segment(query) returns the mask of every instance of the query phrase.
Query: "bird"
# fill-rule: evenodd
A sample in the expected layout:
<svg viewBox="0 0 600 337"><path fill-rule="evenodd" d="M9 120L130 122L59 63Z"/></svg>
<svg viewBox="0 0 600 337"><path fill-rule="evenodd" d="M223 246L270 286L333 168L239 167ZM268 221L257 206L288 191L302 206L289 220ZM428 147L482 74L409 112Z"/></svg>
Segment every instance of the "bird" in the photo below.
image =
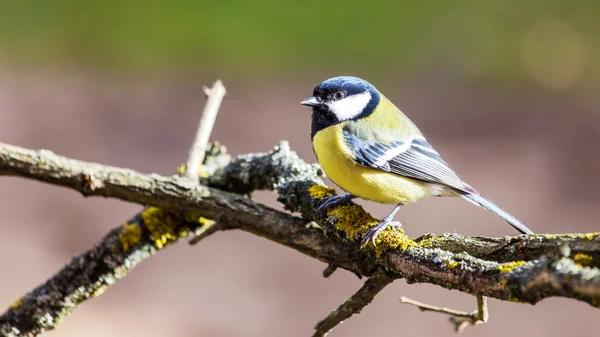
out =
<svg viewBox="0 0 600 337"><path fill-rule="evenodd" d="M360 78L351 76L338 76L323 81L314 88L313 95L299 103L312 108L311 139L314 153L327 177L347 193L323 198L317 209L318 214L324 212L338 205L347 203L355 197L383 204L394 204L394 209L362 237L361 247L371 240L374 246L380 232L389 226L402 228L402 223L392 220L403 205L414 203L431 196L443 197L458 196L497 215L522 234L534 234L531 230L510 214L499 207L461 179L427 140L418 128L399 108L368 82Z"/></svg>

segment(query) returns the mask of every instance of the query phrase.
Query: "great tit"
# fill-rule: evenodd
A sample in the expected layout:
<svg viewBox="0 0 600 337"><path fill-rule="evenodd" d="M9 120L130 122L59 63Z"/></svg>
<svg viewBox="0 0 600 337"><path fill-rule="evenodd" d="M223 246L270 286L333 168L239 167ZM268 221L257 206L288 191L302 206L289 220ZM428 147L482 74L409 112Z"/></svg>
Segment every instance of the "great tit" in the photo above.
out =
<svg viewBox="0 0 600 337"><path fill-rule="evenodd" d="M367 81L352 76L341 76L326 80L315 87L312 97L303 100L301 104L312 108L311 136L313 149L322 168L331 180L348 193L324 199L317 210L321 212L357 197L380 203L396 205L390 214L383 218L381 222L366 233L362 241L363 246L370 238L374 244L379 233L388 226L402 227L401 223L392 220L402 205L413 203L430 196L458 196L497 215L524 235L534 233L514 217L491 202L469 185L461 180L411 121L389 100Z"/></svg>

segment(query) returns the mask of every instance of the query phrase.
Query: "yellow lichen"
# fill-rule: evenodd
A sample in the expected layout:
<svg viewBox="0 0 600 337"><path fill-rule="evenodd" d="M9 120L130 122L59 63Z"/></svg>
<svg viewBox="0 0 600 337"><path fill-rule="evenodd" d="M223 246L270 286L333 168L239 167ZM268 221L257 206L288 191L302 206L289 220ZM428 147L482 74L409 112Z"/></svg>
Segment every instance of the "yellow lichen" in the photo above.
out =
<svg viewBox="0 0 600 337"><path fill-rule="evenodd" d="M393 230L389 227L384 230L380 232L376 240L376 245L374 248L377 257L387 250L392 249L406 250L407 249L415 246L415 242L408 237L404 232L403 228L393 228Z"/></svg>
<svg viewBox="0 0 600 337"><path fill-rule="evenodd" d="M215 221L207 218L195 216L188 214L184 214L184 218L186 222L195 223L199 224L201 226L194 226L198 227L195 231L195 235L199 235L205 231L215 223ZM179 231L179 237L187 237L190 233L190 227L182 227Z"/></svg>
<svg viewBox="0 0 600 337"><path fill-rule="evenodd" d="M330 196L336 195L336 191L334 189L326 187L327 186L318 185L314 185L309 188L308 189L309 194L314 198L318 200L319 200L325 197Z"/></svg>
<svg viewBox="0 0 600 337"><path fill-rule="evenodd" d="M178 237L187 237L190 233L190 228L183 226L178 229Z"/></svg>
<svg viewBox="0 0 600 337"><path fill-rule="evenodd" d="M572 239L582 239L593 240L599 237L600 237L600 232L591 232L593 233L575 234L533 234L532 236L536 238L553 239L569 238Z"/></svg>
<svg viewBox="0 0 600 337"><path fill-rule="evenodd" d="M600 232L596 232L594 233L588 233L579 235L580 238L584 238L588 240L592 240L600 236Z"/></svg>
<svg viewBox="0 0 600 337"><path fill-rule="evenodd" d="M519 298L514 297L510 297L507 299L509 302L520 303L527 303L523 301L518 299Z"/></svg>
<svg viewBox="0 0 600 337"><path fill-rule="evenodd" d="M207 218L186 213L184 216L185 221L191 223L196 223L200 225L201 227L205 226L209 226L213 224L215 221Z"/></svg>
<svg viewBox="0 0 600 337"><path fill-rule="evenodd" d="M363 208L357 205L343 205L335 207L327 213L336 217L337 221L335 225L336 229L344 232L349 239L355 239L358 234L367 232L371 228L379 223L379 221L366 212L365 212Z"/></svg>
<svg viewBox="0 0 600 337"><path fill-rule="evenodd" d="M497 267L500 272L502 273L506 273L510 272L516 268L517 268L524 265L527 262L523 261L514 261L510 262L501 264Z"/></svg>
<svg viewBox="0 0 600 337"><path fill-rule="evenodd" d="M11 310L12 309L15 309L19 307L22 303L22 299L21 297L19 298L10 305Z"/></svg>
<svg viewBox="0 0 600 337"><path fill-rule="evenodd" d="M415 244L419 247L426 248L431 248L435 245L432 244L436 241L438 241L441 239L438 237L433 237L433 236L422 240Z"/></svg>
<svg viewBox="0 0 600 337"><path fill-rule="evenodd" d="M582 266L589 266L591 263L593 259L593 257L589 255L581 253L577 253L573 258L574 262L579 265Z"/></svg>
<svg viewBox="0 0 600 337"><path fill-rule="evenodd" d="M208 170L207 172L204 168L204 166L201 166L199 170L199 176L202 178L207 178L209 175Z"/></svg>
<svg viewBox="0 0 600 337"><path fill-rule="evenodd" d="M201 226L209 226L215 223L215 221L213 220L202 217L199 217L197 221Z"/></svg>
<svg viewBox="0 0 600 337"><path fill-rule="evenodd" d="M186 171L186 167L187 167L185 163L180 164L177 168L177 172L181 175L184 175Z"/></svg>
<svg viewBox="0 0 600 337"><path fill-rule="evenodd" d="M180 228L176 227L179 221L168 212L156 207L149 207L142 212L142 218L144 223L150 234L156 248L161 248L168 243L174 241L183 236L187 236L190 230L184 227Z"/></svg>
<svg viewBox="0 0 600 337"><path fill-rule="evenodd" d="M366 233L371 228L377 225L379 221L363 210L363 208L357 205L349 206L338 206L327 213L333 215L338 219L335 225L336 229L345 233L348 238L352 240L357 238L358 235ZM389 249L400 249L404 250L415 246L415 242L408 237L401 228L387 228L380 232L376 240L376 246L374 247L377 257L385 251Z"/></svg>
<svg viewBox="0 0 600 337"><path fill-rule="evenodd" d="M600 296L592 296L590 304L595 307L600 308Z"/></svg>
<svg viewBox="0 0 600 337"><path fill-rule="evenodd" d="M184 175L186 171L187 167L186 163L182 163L177 167L177 171L179 174L180 175ZM207 178L209 175L209 174L204 168L204 166L201 166L199 170L199 176L203 178Z"/></svg>
<svg viewBox="0 0 600 337"><path fill-rule="evenodd" d="M102 285L96 289L92 294L93 297L96 297L101 295L105 292L108 287L108 285Z"/></svg>
<svg viewBox="0 0 600 337"><path fill-rule="evenodd" d="M345 233L347 238L351 240L357 239L357 236L365 233L373 227L379 224L379 220L374 218L364 210L361 206L355 205L340 205L328 211L328 215L334 215L337 219L335 226L336 229ZM389 249L400 249L404 250L417 244L404 233L403 228L391 228L389 227L379 233L374 249L378 257L385 251ZM335 189L320 185L313 185L308 190L309 194L314 198L318 200L328 196L336 195Z"/></svg>
<svg viewBox="0 0 600 337"><path fill-rule="evenodd" d="M448 269L453 269L457 267L458 266L458 262L453 260L443 260L444 263Z"/></svg>
<svg viewBox="0 0 600 337"><path fill-rule="evenodd" d="M140 242L141 238L141 228L135 224L125 223L122 228L122 232L118 234L124 252L127 252L131 247Z"/></svg>

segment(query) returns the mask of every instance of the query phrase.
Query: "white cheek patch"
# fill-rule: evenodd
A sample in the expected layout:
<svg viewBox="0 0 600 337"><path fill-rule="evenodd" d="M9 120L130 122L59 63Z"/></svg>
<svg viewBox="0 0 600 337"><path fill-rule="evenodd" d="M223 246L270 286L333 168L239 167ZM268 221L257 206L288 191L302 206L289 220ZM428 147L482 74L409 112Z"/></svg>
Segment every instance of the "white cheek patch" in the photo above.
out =
<svg viewBox="0 0 600 337"><path fill-rule="evenodd" d="M341 100L332 102L328 104L329 108L337 117L341 121L348 120L353 118L359 115L367 105L371 99L371 95L368 90L363 93L349 96Z"/></svg>

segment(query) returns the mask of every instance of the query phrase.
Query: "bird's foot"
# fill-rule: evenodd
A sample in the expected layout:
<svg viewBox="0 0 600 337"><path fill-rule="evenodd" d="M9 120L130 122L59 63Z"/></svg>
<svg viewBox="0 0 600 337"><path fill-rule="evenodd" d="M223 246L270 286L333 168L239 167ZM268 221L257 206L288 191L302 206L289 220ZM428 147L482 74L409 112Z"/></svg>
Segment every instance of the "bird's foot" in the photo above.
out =
<svg viewBox="0 0 600 337"><path fill-rule="evenodd" d="M376 240L380 232L387 228L388 225L397 228L401 228L404 226L398 221L392 221L392 219L386 217L378 224L370 229L364 236L361 242L361 247L363 247L370 239L374 247L376 244Z"/></svg>
<svg viewBox="0 0 600 337"><path fill-rule="evenodd" d="M317 209L317 214L326 216L327 210L339 205L348 203L354 198L356 197L351 194L347 193L342 195L328 196L321 199L321 203Z"/></svg>

